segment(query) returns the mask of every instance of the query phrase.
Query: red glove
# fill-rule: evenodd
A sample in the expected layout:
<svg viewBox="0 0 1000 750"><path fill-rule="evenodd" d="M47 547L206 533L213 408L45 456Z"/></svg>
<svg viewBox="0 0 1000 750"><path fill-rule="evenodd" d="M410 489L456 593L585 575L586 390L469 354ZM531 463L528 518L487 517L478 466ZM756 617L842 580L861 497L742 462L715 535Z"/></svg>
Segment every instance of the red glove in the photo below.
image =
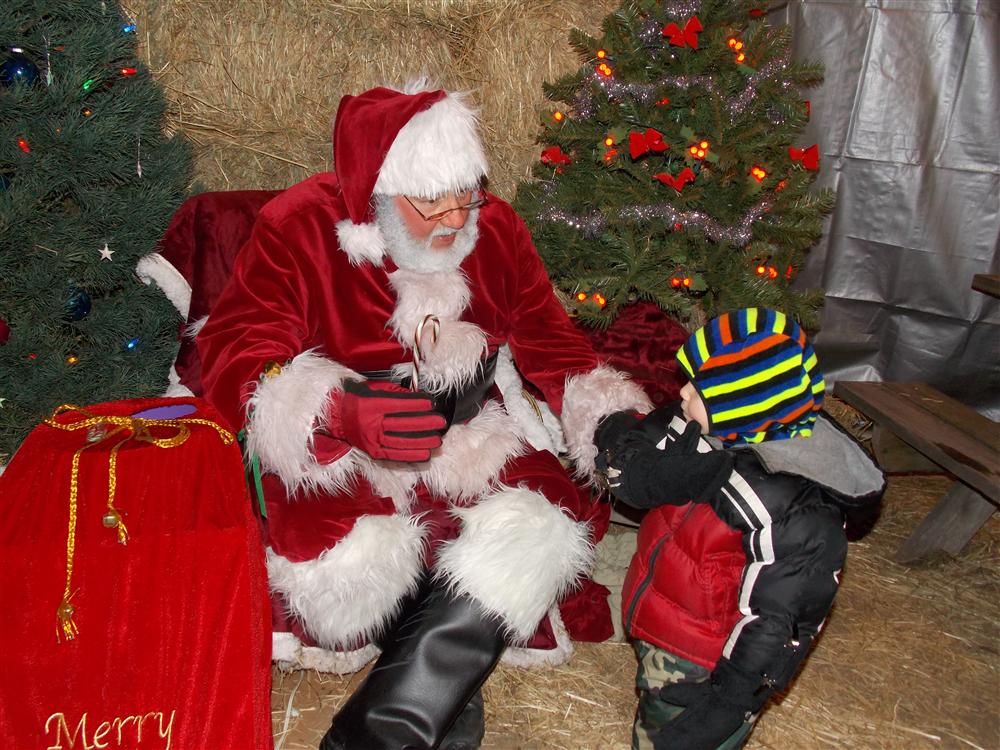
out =
<svg viewBox="0 0 1000 750"><path fill-rule="evenodd" d="M421 462L429 460L431 451L441 445L443 433L447 425L444 416L434 411L431 397L423 391L411 391L389 381L344 381L343 391L332 391L325 427L329 435L343 440L374 458L403 462Z"/></svg>

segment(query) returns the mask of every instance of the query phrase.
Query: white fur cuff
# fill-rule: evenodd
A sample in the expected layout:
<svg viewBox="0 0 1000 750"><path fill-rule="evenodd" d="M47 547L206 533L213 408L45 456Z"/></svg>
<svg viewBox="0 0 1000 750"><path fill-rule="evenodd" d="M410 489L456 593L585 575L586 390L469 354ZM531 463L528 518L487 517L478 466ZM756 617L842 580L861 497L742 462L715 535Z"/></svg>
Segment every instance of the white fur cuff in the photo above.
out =
<svg viewBox="0 0 1000 750"><path fill-rule="evenodd" d="M290 493L305 490L322 489L329 492L342 491L349 487L355 472L368 459L354 450L336 462L324 465L317 462L311 451L316 420L325 414L330 389L341 389L343 380L361 378L353 371L309 350L297 356L278 374L261 380L249 402L248 437L248 450L259 457L264 469L277 475Z"/></svg>
<svg viewBox="0 0 1000 750"><path fill-rule="evenodd" d="M574 647L557 606L552 606L548 612L548 616L556 642L555 648L548 649L511 646L505 649L501 659L502 663L516 667L529 668L558 666L568 662L574 651Z"/></svg>
<svg viewBox="0 0 1000 750"><path fill-rule="evenodd" d="M372 640L398 611L402 598L416 589L423 567L425 529L413 519L399 516L364 516L358 520L349 534L314 560L294 563L268 549L267 560L270 588L284 597L291 613L302 622L307 632L322 646L329 649L356 649L360 643Z"/></svg>
<svg viewBox="0 0 1000 750"><path fill-rule="evenodd" d="M588 372L568 377L566 383L561 416L568 453L574 464L576 475L593 481L597 451L593 441L595 430L601 418L618 411L633 410L645 413L652 408L651 402L640 386L628 379L627 375L607 365L601 365Z"/></svg>
<svg viewBox="0 0 1000 750"><path fill-rule="evenodd" d="M462 521L462 531L457 539L442 546L438 556L436 574L459 594L470 596L503 621L512 640L523 642L530 637L549 608L565 595L592 566L593 552L587 524L577 522L538 492L521 488L502 487L499 491L472 507L454 510Z"/></svg>
<svg viewBox="0 0 1000 750"><path fill-rule="evenodd" d="M518 425L496 401L488 401L477 416L467 423L453 425L444 436L441 448L420 475L424 483L432 492L447 497L455 504L465 505L491 492L498 475L509 460L524 453L525 449Z"/></svg>

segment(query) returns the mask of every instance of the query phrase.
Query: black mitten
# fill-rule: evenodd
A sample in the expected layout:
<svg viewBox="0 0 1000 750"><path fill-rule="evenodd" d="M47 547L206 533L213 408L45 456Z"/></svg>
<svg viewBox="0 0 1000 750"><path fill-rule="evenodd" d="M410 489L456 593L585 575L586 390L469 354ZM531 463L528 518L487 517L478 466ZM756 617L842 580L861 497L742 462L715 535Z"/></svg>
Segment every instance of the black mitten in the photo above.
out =
<svg viewBox="0 0 1000 750"><path fill-rule="evenodd" d="M697 447L700 428L696 422L690 422L681 437L661 450L643 438L640 430L628 433L622 438L619 452L609 454L606 472L610 491L621 501L635 508L650 508L665 504L684 504L688 502L703 502L717 493L733 471L733 458L727 451L715 450L699 454Z"/></svg>
<svg viewBox="0 0 1000 750"><path fill-rule="evenodd" d="M660 690L660 699L671 704L684 707L684 711L652 737L655 750L714 750L762 708L774 690L761 676L738 669L727 659L722 658L709 679L699 683L679 683L668 685Z"/></svg>
<svg viewBox="0 0 1000 750"><path fill-rule="evenodd" d="M612 457L620 453L624 442L629 438L634 441L650 443L652 438L645 436L641 430L644 416L632 411L618 411L603 417L599 422L593 437L593 441L598 450L595 460L595 466L598 478L605 489L609 489L608 480L608 472Z"/></svg>
<svg viewBox="0 0 1000 750"><path fill-rule="evenodd" d="M637 428L643 420L635 411L618 411L603 417L596 428L593 440L600 454L614 453L618 450L619 442L625 434Z"/></svg>

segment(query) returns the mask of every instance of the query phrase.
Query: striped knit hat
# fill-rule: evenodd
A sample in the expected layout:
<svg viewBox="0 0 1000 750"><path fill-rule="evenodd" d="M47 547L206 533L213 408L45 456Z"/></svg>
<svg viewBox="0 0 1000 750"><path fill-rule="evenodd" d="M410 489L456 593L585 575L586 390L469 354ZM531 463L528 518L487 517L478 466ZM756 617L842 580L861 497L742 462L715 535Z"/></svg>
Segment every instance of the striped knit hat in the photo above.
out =
<svg viewBox="0 0 1000 750"><path fill-rule="evenodd" d="M714 319L693 334L677 353L677 359L703 400L709 420L709 432L727 445L810 435L824 398L825 383L814 352L801 328L783 313L764 308L750 308L727 313Z"/></svg>

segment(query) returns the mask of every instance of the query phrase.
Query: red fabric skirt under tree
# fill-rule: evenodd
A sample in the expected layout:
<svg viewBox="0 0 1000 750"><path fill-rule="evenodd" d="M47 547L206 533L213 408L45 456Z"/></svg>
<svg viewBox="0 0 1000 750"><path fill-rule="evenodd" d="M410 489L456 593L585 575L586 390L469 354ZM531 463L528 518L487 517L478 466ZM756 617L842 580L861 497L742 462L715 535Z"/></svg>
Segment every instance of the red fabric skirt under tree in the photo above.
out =
<svg viewBox="0 0 1000 750"><path fill-rule="evenodd" d="M270 616L263 549L247 491L238 447L215 409L194 398L120 401L57 414L30 434L0 478L0 587L0 638L5 650L4 678L0 683L0 747L239 748L270 748ZM139 415L159 420L140 424L119 418Z"/></svg>
<svg viewBox="0 0 1000 750"><path fill-rule="evenodd" d="M676 359L676 353L690 335L680 323L665 313L654 302L640 301L625 306L607 329L597 329L581 326L599 355L611 365L629 374L649 395L655 407L663 406L679 399L679 392L686 382L686 377Z"/></svg>

